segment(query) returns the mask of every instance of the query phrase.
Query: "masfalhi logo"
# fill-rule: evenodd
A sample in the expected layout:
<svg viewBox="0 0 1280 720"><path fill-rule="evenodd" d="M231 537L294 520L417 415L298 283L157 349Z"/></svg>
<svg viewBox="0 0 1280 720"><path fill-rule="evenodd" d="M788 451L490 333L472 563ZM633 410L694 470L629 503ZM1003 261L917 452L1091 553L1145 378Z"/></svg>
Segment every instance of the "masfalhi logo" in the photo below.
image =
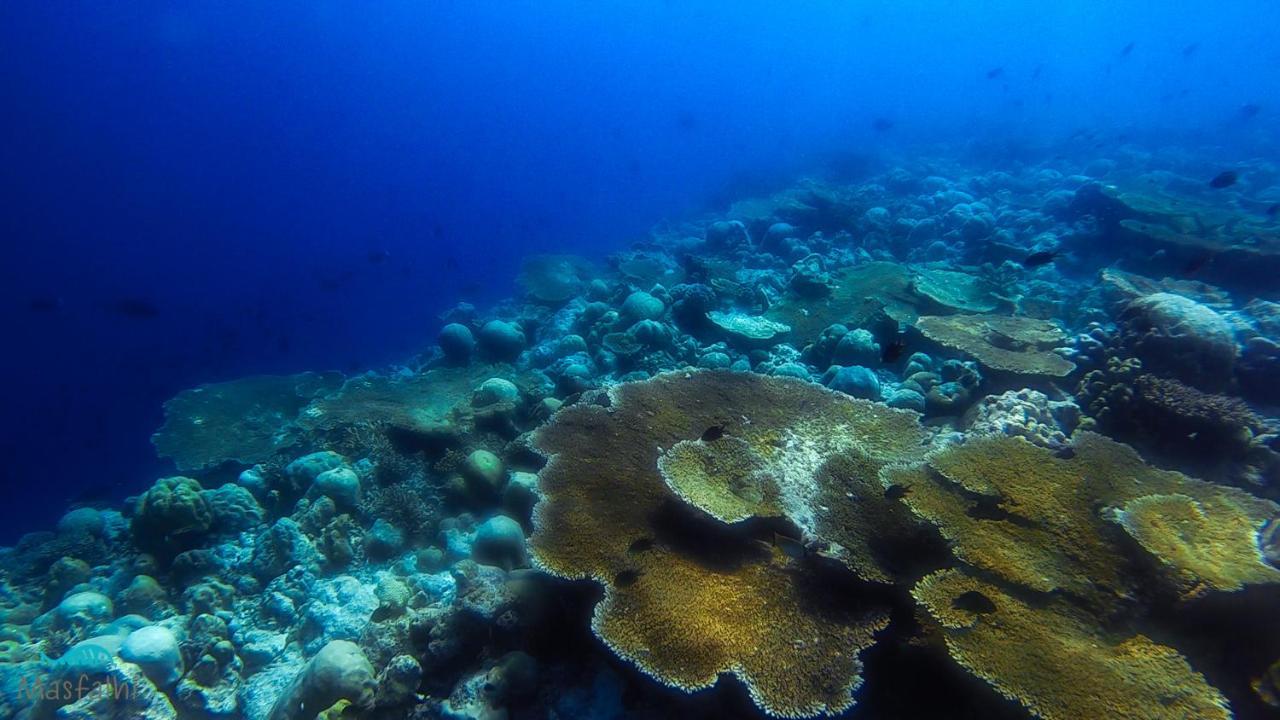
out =
<svg viewBox="0 0 1280 720"><path fill-rule="evenodd" d="M135 695L136 689L127 679L116 676L109 671L115 664L115 656L104 648L93 645L79 645L55 662L50 672L24 674L19 679L17 693L29 702L51 701L63 704L77 701L103 687L109 698L116 700L128 700Z"/></svg>

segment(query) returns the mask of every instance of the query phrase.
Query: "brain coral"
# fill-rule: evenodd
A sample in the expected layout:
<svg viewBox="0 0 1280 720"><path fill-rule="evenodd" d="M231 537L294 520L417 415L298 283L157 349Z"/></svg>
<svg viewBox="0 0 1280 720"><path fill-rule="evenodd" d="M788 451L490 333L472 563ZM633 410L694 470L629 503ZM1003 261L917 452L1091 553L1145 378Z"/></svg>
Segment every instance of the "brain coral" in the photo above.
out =
<svg viewBox="0 0 1280 720"><path fill-rule="evenodd" d="M659 459L684 442L718 443L732 437L724 448L751 446L763 462L778 458L770 443L786 444L788 433L799 420L829 421L875 435L876 422L859 415L873 407L794 380L718 371L663 374L649 381L617 386L565 409L537 433L536 444L550 459L538 478L545 498L536 507L531 547L535 561L545 570L565 578L594 578L605 586L605 597L596 608L592 628L616 652L665 684L690 690L711 686L723 672L739 677L760 707L775 716L800 717L839 712L852 705L861 670L859 654L888 622L882 608L850 608L825 602L821 580L799 572L782 552L723 525L690 515L659 474ZM721 463L731 478L743 478L757 459L739 463L720 451L689 450L687 444L674 451L680 462L713 470ZM726 497L725 513L759 513L768 500L745 492L738 502ZM867 443L870 452L888 452L903 440L887 436ZM887 415L890 428L904 424L897 415Z"/></svg>
<svg viewBox="0 0 1280 720"><path fill-rule="evenodd" d="M957 662L1045 720L1074 720L1082 718L1117 718L1226 720L1232 716L1224 697L1196 672L1176 650L1156 643L1141 635L1116 640L1103 633L1092 620L1060 601L1032 605L978 579L956 570L945 570L923 578L912 593L938 626L948 650Z"/></svg>

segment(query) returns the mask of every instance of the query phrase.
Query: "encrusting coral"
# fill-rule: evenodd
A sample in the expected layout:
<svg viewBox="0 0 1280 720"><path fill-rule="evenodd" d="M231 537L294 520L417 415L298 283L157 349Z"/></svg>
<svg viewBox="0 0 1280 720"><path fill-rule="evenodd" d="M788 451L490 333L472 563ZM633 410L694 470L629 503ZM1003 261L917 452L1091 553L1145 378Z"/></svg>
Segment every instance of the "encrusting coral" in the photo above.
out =
<svg viewBox="0 0 1280 720"><path fill-rule="evenodd" d="M784 553L731 534L714 538L724 546L710 551L664 522L680 503L657 472L660 455L683 441L745 434L755 446L782 441L794 418L820 412L825 392L791 380L717 371L665 374L646 382L621 385L564 409L537 433L536 445L550 457L539 478L544 499L536 508L531 546L535 560L545 571L567 578L593 578L606 586L605 597L595 609L593 629L612 649L664 683L689 690L711 686L722 673L733 673L745 683L757 704L772 715L798 717L838 712L852 705L861 669L858 654L887 623L887 615L877 609L852 612L823 608L817 586L806 586L790 569Z"/></svg>

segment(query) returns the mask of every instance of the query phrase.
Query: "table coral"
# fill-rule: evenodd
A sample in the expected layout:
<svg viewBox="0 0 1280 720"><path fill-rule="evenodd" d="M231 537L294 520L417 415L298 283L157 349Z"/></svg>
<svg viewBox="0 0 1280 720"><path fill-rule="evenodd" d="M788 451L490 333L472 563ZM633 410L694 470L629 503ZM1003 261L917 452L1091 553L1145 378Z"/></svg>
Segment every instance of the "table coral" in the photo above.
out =
<svg viewBox="0 0 1280 720"><path fill-rule="evenodd" d="M846 408L850 417L865 406L797 381L718 371L666 374L647 382L624 384L565 409L537 433L537 446L551 458L539 477L544 499L536 508L531 548L535 561L548 572L566 578L594 578L606 587L605 597L594 611L593 629L616 652L665 684L690 690L711 686L723 672L739 676L763 710L777 716L800 717L841 711L852 704L861 669L858 654L887 622L887 615L873 607L857 611L823 607L821 589L794 574L784 553L709 525L710 539L690 540L699 523L667 518L678 501L658 472L659 457L683 442L707 442L718 433L743 438L761 453L770 443L783 442L790 425L831 408ZM868 432L870 452L890 452L903 440L891 434ZM695 452L684 444L672 461L695 465L724 454Z"/></svg>
<svg viewBox="0 0 1280 720"><path fill-rule="evenodd" d="M951 315L946 316L922 316L916 322L916 327L928 338L944 346L972 356L985 366L991 369L1026 375L1066 376L1076 368L1074 364L1052 350L1065 342L1065 335L1054 322L1034 318L990 315Z"/></svg>
<svg viewBox="0 0 1280 720"><path fill-rule="evenodd" d="M184 391L165 403L165 423L152 437L159 456L171 458L180 471L196 471L232 461L247 465L268 460L278 452L291 446L295 438L286 431L296 416L315 396L336 389L342 378L332 373L320 374L308 372L289 376L258 376L207 385Z"/></svg>
<svg viewBox="0 0 1280 720"><path fill-rule="evenodd" d="M1140 718L1152 720L1192 718L1225 720L1232 717L1225 698L1176 651L1140 635L1119 639L1107 636L1091 621L1061 601L1032 605L990 584L955 570L947 570L925 577L912 594L937 624L952 658L1003 694L1046 720L1074 720L1080 718Z"/></svg>
<svg viewBox="0 0 1280 720"><path fill-rule="evenodd" d="M927 467L894 470L886 474L886 482L905 488L905 501L917 514L937 525L960 559L1009 581L1042 592L1062 590L1108 607L1129 594L1136 579L1127 571L1128 557L1110 521L1115 519L1172 572L1171 583L1186 596L1209 589L1231 591L1247 583L1280 582L1280 574L1264 563L1257 547L1258 531L1280 508L1240 490L1189 478L1179 473L1149 468L1132 449L1093 433L1082 432L1073 437L1072 458L1063 458L1019 438L995 436L978 438L933 453ZM1187 497L1204 517L1198 524L1186 519L1186 507L1139 500L1147 496L1176 494ZM1102 511L1106 508L1123 508L1137 500L1138 518ZM1188 553L1187 542L1213 543Z"/></svg>

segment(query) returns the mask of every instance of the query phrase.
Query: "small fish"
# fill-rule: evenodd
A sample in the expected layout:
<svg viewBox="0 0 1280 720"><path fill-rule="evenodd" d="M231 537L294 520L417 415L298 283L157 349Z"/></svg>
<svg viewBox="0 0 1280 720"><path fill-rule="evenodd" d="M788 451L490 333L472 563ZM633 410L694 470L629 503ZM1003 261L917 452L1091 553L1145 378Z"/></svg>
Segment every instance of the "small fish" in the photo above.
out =
<svg viewBox="0 0 1280 720"><path fill-rule="evenodd" d="M1193 42L1182 49L1182 56L1185 58L1189 58L1196 54L1199 48L1199 42Z"/></svg>
<svg viewBox="0 0 1280 720"><path fill-rule="evenodd" d="M873 121L872 126L875 131L881 133L887 132L894 128L894 123L892 120L882 117L878 117Z"/></svg>
<svg viewBox="0 0 1280 720"><path fill-rule="evenodd" d="M892 363L897 361L902 355L905 349L906 343L900 333L882 347L882 362L887 363Z"/></svg>
<svg viewBox="0 0 1280 720"><path fill-rule="evenodd" d="M1240 107L1239 114L1244 118L1249 119L1255 117L1263 110L1259 104L1250 102L1244 104Z"/></svg>
<svg viewBox="0 0 1280 720"><path fill-rule="evenodd" d="M1056 250L1050 250L1035 252L1023 259L1022 265L1027 268L1033 268L1045 265L1055 261L1062 254Z"/></svg>
<svg viewBox="0 0 1280 720"><path fill-rule="evenodd" d="M793 560L801 560L806 556L807 551L803 543L793 538L780 534L775 531L773 534L773 544L786 555Z"/></svg>
<svg viewBox="0 0 1280 720"><path fill-rule="evenodd" d="M985 77L989 80L993 80L998 78L1002 76L1004 72L1003 66L992 68L986 72Z"/></svg>
<svg viewBox="0 0 1280 720"><path fill-rule="evenodd" d="M384 249L372 249L367 254L367 258L370 263L375 264L380 264L389 259L391 255L390 252Z"/></svg>
<svg viewBox="0 0 1280 720"><path fill-rule="evenodd" d="M35 297L30 300L28 304L28 309L33 312L44 313L56 312L62 308L64 304L62 298L58 297Z"/></svg>
<svg viewBox="0 0 1280 720"><path fill-rule="evenodd" d="M139 297L126 297L117 300L111 306L114 311L123 316L134 319L152 319L158 317L160 313L158 306L151 300Z"/></svg>
<svg viewBox="0 0 1280 720"><path fill-rule="evenodd" d="M1130 55L1136 46L1136 41L1131 41L1123 47L1120 53L1120 57L1126 57Z"/></svg>
<svg viewBox="0 0 1280 720"><path fill-rule="evenodd" d="M1223 189L1235 185L1238 180L1238 174L1234 171L1228 170L1220 173L1209 182L1209 186L1216 189Z"/></svg>
<svg viewBox="0 0 1280 720"><path fill-rule="evenodd" d="M1190 276L1197 273L1214 259L1214 253L1210 252L1205 252L1191 259L1183 266L1182 273L1185 276Z"/></svg>
<svg viewBox="0 0 1280 720"><path fill-rule="evenodd" d="M716 425L708 428L702 433L701 438L702 442L712 442L721 439L725 434L725 425Z"/></svg>
<svg viewBox="0 0 1280 720"><path fill-rule="evenodd" d="M1036 81L1041 75L1044 69L1044 65L1045 64L1041 63L1036 65L1032 73L1031 78L1032 81Z"/></svg>

